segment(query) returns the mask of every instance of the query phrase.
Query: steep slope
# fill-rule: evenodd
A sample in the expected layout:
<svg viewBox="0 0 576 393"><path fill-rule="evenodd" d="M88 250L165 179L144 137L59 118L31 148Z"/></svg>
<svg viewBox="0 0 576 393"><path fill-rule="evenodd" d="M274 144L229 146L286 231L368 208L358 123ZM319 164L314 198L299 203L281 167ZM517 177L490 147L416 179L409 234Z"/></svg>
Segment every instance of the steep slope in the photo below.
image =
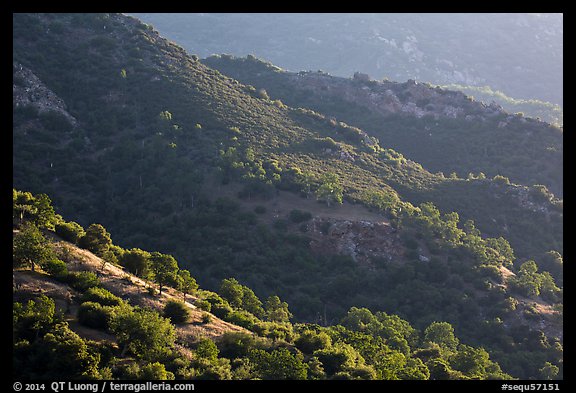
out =
<svg viewBox="0 0 576 393"><path fill-rule="evenodd" d="M494 236L503 236L510 240L518 255L530 257L550 249L561 249L562 228L561 201L553 202L554 197L545 192L553 203L547 207L541 206L542 216L533 209L529 212L519 195L538 194L537 188L530 186L542 184L561 198L563 194L563 136L561 130L546 123L506 113L497 105L487 105L474 101L460 93L440 89L410 81L406 83L372 81L367 75L356 74L351 80L320 73L291 73L251 56L240 58L223 55L210 57L203 62L243 82L265 90L272 97L292 106L304 106L323 113L334 121L341 121L359 127L369 135L378 138L380 145L394 149L407 159L420 163L431 172L441 172L440 178L428 174L423 182L391 176L389 182L402 197L416 205L425 201L432 201L446 211L457 211L464 220L474 219L482 231ZM525 187L499 185L483 179L503 176ZM532 233L534 227L547 229Z"/></svg>
<svg viewBox="0 0 576 393"><path fill-rule="evenodd" d="M54 248L59 255L65 253L68 258L67 264L69 272L92 272L97 273L103 288L115 295L127 301L132 305L155 310L161 313L167 302L171 300L182 301L182 294L171 288L163 291L162 296L151 296L147 289L154 285L150 282L142 279L126 271L122 267L107 263L99 257L88 251L55 237ZM66 319L80 336L89 339L98 337L114 341L113 336L97 330L80 325L77 320L78 303L82 293L46 274L24 270L15 270L13 275L14 282L17 287L13 297L15 301L21 302L34 297L39 292L55 300L57 310L65 314ZM195 296L188 296L185 304L190 310L190 322L176 326L181 345L187 346L202 337L217 339L227 332L248 332L243 328L222 320L214 315L199 309L192 304L199 298ZM69 307L67 303L68 293L72 295L72 299L77 299ZM201 323L204 314L210 314L209 322Z"/></svg>
<svg viewBox="0 0 576 393"><path fill-rule="evenodd" d="M521 333L500 324L490 327L518 346L510 356L508 343L486 340L485 316L504 317L505 299L517 295L488 283L495 267L506 266L516 271L524 260L552 249L561 249L561 210L544 188L527 195L528 189L484 179L450 179L431 173L362 130L306 108L290 106L249 85L245 85L204 65L136 20L121 15L81 14L14 14L14 28L14 92L14 186L51 195L59 212L87 226L90 222L102 222L122 247L138 247L174 254L206 288L215 289L223 278L236 277L250 286L261 298L275 293L288 300L299 320L329 323L338 321L353 305L397 313L421 329L438 319L450 321L467 342L483 342L513 364L515 359L528 356L517 375L536 375L546 354L527 355L529 343L521 343ZM335 208L354 212L354 203L365 205L347 218L322 217L306 222L319 214L312 207L309 216L286 209L275 213L273 204L290 206L283 194L289 192L335 204L343 194L344 204ZM38 85L40 81L48 98L60 111L42 112L40 107L28 104L20 87ZM459 218L490 221L497 207L499 225L480 235L470 223L463 225ZM505 239L496 238L506 231L534 247L521 249L522 258L517 260ZM368 217L382 217L385 228L364 224L353 215L372 209ZM416 208L413 204L429 201L445 203L441 213L428 203ZM550 236L539 241L536 228ZM378 242L391 245L383 250L373 247ZM511 325L539 331L520 322ZM449 214L457 202L459 214ZM72 125L66 113L78 122ZM328 247L340 252L325 253ZM522 200L515 198L517 187Z"/></svg>
<svg viewBox="0 0 576 393"><path fill-rule="evenodd" d="M216 14L212 13L190 14L155 14L133 14L155 26L163 35L202 57L225 53L241 56L253 54L294 72L302 70L321 70L340 77L346 77L356 72L366 73L378 80L387 79L402 81L410 79L446 86L453 90L461 91L487 103L494 101L511 113L521 112L559 126L563 125L562 92L562 51L563 21L562 14L419 14L415 13L401 14L376 13L370 14L300 14Z"/></svg>
<svg viewBox="0 0 576 393"><path fill-rule="evenodd" d="M238 58L226 55L208 57L204 63L244 83L265 89L272 96L291 106L305 106L358 127L379 139L381 145L392 148L434 172L441 171L447 175L454 172L464 178L470 173L484 172L486 176L504 175L515 183L527 185L544 184L556 195L562 196L562 161L563 146L561 130L543 122L507 113L496 104L488 105L474 101L463 94L433 87L425 83L418 83L412 80L405 83L370 80L369 75L356 73L353 78L334 77L327 74L312 72L290 73L254 57Z"/></svg>
<svg viewBox="0 0 576 393"><path fill-rule="evenodd" d="M155 26L162 34L202 57L218 53L228 53L239 56L250 54L271 60L275 64L292 71L309 70L323 70L337 76L348 76L357 71L371 75L376 79L388 78L398 81L413 79L439 84L456 83L475 86L489 86L517 98L530 98L562 104L562 60L563 14L497 13L300 13L278 14L246 13L237 14L195 13L188 14L140 13L134 15Z"/></svg>
<svg viewBox="0 0 576 393"><path fill-rule="evenodd" d="M420 333L396 315L352 307L337 326L310 324L290 325L286 302L283 322L269 310L279 310L266 301L266 323L247 310L258 312L258 300L250 289L233 280L224 280L219 291L231 304L214 293L199 291L191 299L204 309L208 303L228 321L235 321L253 331L258 337L203 312L199 322L196 307L188 303L182 303L193 315L190 321L177 324L173 342L162 343L162 336L147 332L167 348L158 353L152 341L148 350L132 346L126 358L126 333L137 343L147 339L141 333L148 323L160 323L170 330L167 320L158 319L158 312L182 295L167 287L160 297L151 293L152 284L128 273L122 268L60 239L49 229L42 236L35 225L42 223L42 227L55 225L57 233L72 234L61 229L70 225L48 208L46 196L14 191L14 228L14 253L14 314L15 362L23 367L15 373L20 377L53 376L91 376L95 378L142 378L153 360L158 372L168 369L171 376L180 379L229 379L233 374L240 379L259 377L278 379L306 378L307 372L291 373L292 366L301 369L304 358L310 366L320 358L327 371L310 369L309 379L342 378L334 372L344 369L359 379L510 379L484 349L463 343L454 335L450 324L433 322L426 328L421 342ZM515 351L523 358L519 363L491 346L492 354L517 373L522 373L527 361L549 359L561 365L562 345L556 340L549 342L547 336L562 339L561 312L540 299L509 298L501 305L497 295L516 283L516 275L501 265L502 280L492 274L487 284L497 289L485 299L497 307L486 310L492 315L499 315L498 308L505 307L507 313L482 327L501 338L506 326L522 339ZM353 261L367 261L368 254L383 251L378 241L391 235L386 223L354 222L330 219L315 220L311 223L315 229L329 221L329 231L312 229L316 241L329 241L333 251L339 252L337 245L344 240L344 245L371 238L366 233L375 233L373 244L364 243L354 249ZM265 367L267 360L255 355L260 348L277 357L288 345L296 355L295 360L283 355L281 372ZM333 351L339 352L343 343L359 358L345 366L333 365L325 355ZM132 252L111 244L104 256L127 264ZM50 353L44 355L42 365L35 364L37 351L44 352L46 348L58 347L60 355L56 358ZM40 241L44 250L40 255L28 240L30 236L49 237L49 242ZM559 372L550 362L543 368L538 373L549 376ZM463 288L472 297L485 295L482 288ZM75 357L84 358L81 362L62 371L61 367ZM331 335L315 343L308 337L319 333ZM207 339L216 340L223 354L221 359L214 344L206 345ZM438 263L421 255L419 260L438 268ZM27 256L29 250L38 256L32 266ZM438 272L427 271L431 279L438 280ZM237 289L244 293L241 303L237 303ZM445 366L437 370L437 360L444 360ZM78 244L95 246L79 237ZM536 355L528 355L523 347L529 347ZM309 353L319 346L316 359ZM158 282L157 271L154 267L153 281ZM133 322L124 325L121 321L127 317ZM158 374L156 378L165 379L169 374ZM388 358L384 364L380 362L382 354ZM245 296L252 292L252 304ZM23 223L19 211L25 211ZM531 330L530 325L537 326L539 330ZM338 340L332 348L331 340ZM354 237L355 231L363 236ZM86 348L92 355L87 358Z"/></svg>

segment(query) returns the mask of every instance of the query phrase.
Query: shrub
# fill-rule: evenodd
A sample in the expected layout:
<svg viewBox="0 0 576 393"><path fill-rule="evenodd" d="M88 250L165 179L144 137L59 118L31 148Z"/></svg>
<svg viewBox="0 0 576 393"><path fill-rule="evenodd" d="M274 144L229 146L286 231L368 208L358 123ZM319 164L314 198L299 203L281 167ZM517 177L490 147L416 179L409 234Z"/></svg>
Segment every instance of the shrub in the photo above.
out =
<svg viewBox="0 0 576 393"><path fill-rule="evenodd" d="M163 312L165 317L170 319L172 323L177 324L185 323L189 321L190 316L190 312L188 308L184 303L180 301L171 300L166 303Z"/></svg>
<svg viewBox="0 0 576 393"><path fill-rule="evenodd" d="M489 265L479 265L479 270L483 277L491 278L492 279L498 283L501 283L503 279L501 271L499 270L497 266Z"/></svg>
<svg viewBox="0 0 576 393"><path fill-rule="evenodd" d="M150 287L147 288L147 292L150 296L155 297L157 292L155 288L150 286Z"/></svg>
<svg viewBox="0 0 576 393"><path fill-rule="evenodd" d="M86 271L80 272L72 272L67 275L67 280L70 286L75 289L82 292L94 287L99 287L101 283L95 273Z"/></svg>
<svg viewBox="0 0 576 393"><path fill-rule="evenodd" d="M208 323L212 322L212 315L208 313L203 313L201 318L201 322L204 324L208 324Z"/></svg>
<svg viewBox="0 0 576 393"><path fill-rule="evenodd" d="M229 316L233 311L231 307L227 304L218 303L212 305L211 310L212 314L222 319L227 320Z"/></svg>
<svg viewBox="0 0 576 393"><path fill-rule="evenodd" d="M296 209L295 209L291 211L290 210L289 216L290 220L295 223L302 223L302 222L310 220L312 218L312 214L309 212L304 211Z"/></svg>
<svg viewBox="0 0 576 393"><path fill-rule="evenodd" d="M227 358L232 359L247 356L251 349L264 349L267 345L266 340L258 337L250 333L242 332L234 332L230 331L225 333L218 342L218 346L220 350L220 355Z"/></svg>
<svg viewBox="0 0 576 393"><path fill-rule="evenodd" d="M340 147L336 141L330 137L326 137L324 138L317 138L313 139L312 143L315 148L318 149L330 149L334 151L338 150L341 148Z"/></svg>
<svg viewBox="0 0 576 393"><path fill-rule="evenodd" d="M312 354L314 351L327 348L331 346L331 341L330 336L323 332L317 333L313 331L305 330L295 341L296 347L306 354Z"/></svg>
<svg viewBox="0 0 576 393"><path fill-rule="evenodd" d="M103 288L94 287L87 290L82 296L81 301L84 302L95 302L100 304L103 306L115 306L119 305L123 302L121 298L113 294L107 290Z"/></svg>
<svg viewBox="0 0 576 393"><path fill-rule="evenodd" d="M56 278L63 278L67 276L68 272L66 263L59 259L50 259L42 264L43 270Z"/></svg>
<svg viewBox="0 0 576 393"><path fill-rule="evenodd" d="M86 249L98 256L103 256L105 252L109 250L110 246L112 245L112 241L110 235L106 230L101 224L91 224L86 231L85 235L78 239L78 245L82 248Z"/></svg>
<svg viewBox="0 0 576 393"><path fill-rule="evenodd" d="M70 222L65 222L59 223L55 225L55 233L63 239L72 243L77 244L79 239L85 235L84 229L77 223L72 221Z"/></svg>
<svg viewBox="0 0 576 393"><path fill-rule="evenodd" d="M275 340L284 340L290 342L293 340L294 334L293 329L291 324L286 323L282 323L263 321L255 323L252 329L256 334L262 337L266 337Z"/></svg>
<svg viewBox="0 0 576 393"><path fill-rule="evenodd" d="M226 319L227 321L250 330L253 328L254 324L258 322L258 319L248 312L243 310L238 310L229 314Z"/></svg>
<svg viewBox="0 0 576 393"><path fill-rule="evenodd" d="M113 308L108 306L102 306L101 304L94 302L83 302L78 311L78 319L79 323L85 326L97 329L107 329L110 321L113 315Z"/></svg>
<svg viewBox="0 0 576 393"><path fill-rule="evenodd" d="M176 378L172 372L166 370L164 364L157 362L153 363L149 363L142 367L139 375L139 379L144 380L173 380Z"/></svg>
<svg viewBox="0 0 576 393"><path fill-rule="evenodd" d="M194 302L194 304L195 306L200 309L204 311L209 312L211 311L211 303L206 300L202 299L199 299Z"/></svg>

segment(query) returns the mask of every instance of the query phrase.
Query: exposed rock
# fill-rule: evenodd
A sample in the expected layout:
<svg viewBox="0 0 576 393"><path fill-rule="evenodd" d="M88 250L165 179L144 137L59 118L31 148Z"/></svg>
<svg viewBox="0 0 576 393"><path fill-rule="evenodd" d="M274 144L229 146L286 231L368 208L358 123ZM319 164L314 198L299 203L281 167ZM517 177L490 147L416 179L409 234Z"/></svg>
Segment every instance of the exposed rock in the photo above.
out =
<svg viewBox="0 0 576 393"><path fill-rule="evenodd" d="M354 74L353 79L336 77L324 74L308 72L288 75L295 88L310 91L321 96L327 95L340 97L346 101L365 106L371 110L385 115L396 114L400 113L417 117L431 116L437 119L441 117L456 118L474 115L476 117L482 119L486 116L502 113L502 108L496 104L491 104L487 106L481 102L473 101L462 93L445 90L412 80L402 83L387 81L370 81L368 76L358 73ZM468 117L469 121L475 117ZM363 83L353 83L359 81Z"/></svg>
<svg viewBox="0 0 576 393"><path fill-rule="evenodd" d="M312 239L310 243L311 249L316 253L347 255L360 264L370 264L372 258L383 258L389 261L396 260L403 255L403 249L395 229L385 222L355 221L315 217L308 225L308 233Z"/></svg>
<svg viewBox="0 0 576 393"><path fill-rule="evenodd" d="M345 161L349 161L354 162L355 160L353 156L347 151L343 150L340 151L339 159Z"/></svg>
<svg viewBox="0 0 576 393"><path fill-rule="evenodd" d="M39 113L44 113L50 111L54 111L59 113L65 117L73 127L77 125L77 120L71 115L67 111L65 102L46 86L42 82L31 70L14 61L13 66L13 108L32 106L37 109Z"/></svg>

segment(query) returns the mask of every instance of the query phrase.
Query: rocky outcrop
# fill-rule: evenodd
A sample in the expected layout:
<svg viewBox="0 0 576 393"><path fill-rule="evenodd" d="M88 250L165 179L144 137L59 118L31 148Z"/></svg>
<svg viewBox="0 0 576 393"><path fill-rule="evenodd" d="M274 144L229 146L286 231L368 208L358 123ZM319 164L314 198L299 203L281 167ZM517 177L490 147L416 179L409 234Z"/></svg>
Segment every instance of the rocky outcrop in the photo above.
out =
<svg viewBox="0 0 576 393"><path fill-rule="evenodd" d="M397 260L404 254L396 230L385 222L357 221L315 217L307 224L307 232L311 238L310 246L313 252L321 254L337 254L350 256L356 263L370 265L372 260L376 258L391 261Z"/></svg>
<svg viewBox="0 0 576 393"><path fill-rule="evenodd" d="M539 198L535 195L535 186L529 187L515 184L499 185L491 181L490 186L497 198L505 196L514 200L522 208L535 212L542 213L549 217L552 214L561 214L562 209L561 209L556 205L561 201L550 193L546 196L541 194Z"/></svg>
<svg viewBox="0 0 576 393"><path fill-rule="evenodd" d="M441 117L454 118L467 118L473 120L472 116L492 116L494 112L500 113L501 110L493 105L487 105L470 99L462 93L435 88L429 85L410 80L404 83L388 81L375 81L357 74L351 79L336 77L320 72L301 72L297 74L287 73L293 85L299 89L312 91L321 96L325 95L336 96L353 103L365 106L371 110L385 115L392 114L405 114L420 118L427 115L437 119Z"/></svg>
<svg viewBox="0 0 576 393"><path fill-rule="evenodd" d="M29 106L36 108L40 114L50 111L57 112L65 117L74 128L77 124L77 120L73 116L68 113L65 102L42 82L31 70L16 62L13 62L13 108L19 108Z"/></svg>

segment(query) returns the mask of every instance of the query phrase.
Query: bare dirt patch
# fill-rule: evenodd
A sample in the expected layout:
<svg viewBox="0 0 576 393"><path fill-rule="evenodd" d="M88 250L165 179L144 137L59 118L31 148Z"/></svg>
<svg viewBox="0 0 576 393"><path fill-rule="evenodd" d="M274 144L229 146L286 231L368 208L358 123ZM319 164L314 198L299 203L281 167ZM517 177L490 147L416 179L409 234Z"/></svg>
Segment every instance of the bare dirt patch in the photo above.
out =
<svg viewBox="0 0 576 393"><path fill-rule="evenodd" d="M336 205L328 206L324 203L318 202L313 195L308 198L302 197L294 193L286 191L278 191L275 196L268 200L256 197L239 199L238 194L241 190L241 185L233 183L225 185L220 184L216 181L209 183L205 184L204 190L207 195L211 195L215 198L224 197L237 201L247 210L252 211L258 206L262 206L266 208L266 212L257 216L262 220L270 224L276 220L282 218L286 219L291 211L296 209L309 212L315 217L324 218L330 218L338 220L363 221L368 221L377 223L389 221L379 213L370 210L364 206L359 204L353 204L345 201L340 205Z"/></svg>

